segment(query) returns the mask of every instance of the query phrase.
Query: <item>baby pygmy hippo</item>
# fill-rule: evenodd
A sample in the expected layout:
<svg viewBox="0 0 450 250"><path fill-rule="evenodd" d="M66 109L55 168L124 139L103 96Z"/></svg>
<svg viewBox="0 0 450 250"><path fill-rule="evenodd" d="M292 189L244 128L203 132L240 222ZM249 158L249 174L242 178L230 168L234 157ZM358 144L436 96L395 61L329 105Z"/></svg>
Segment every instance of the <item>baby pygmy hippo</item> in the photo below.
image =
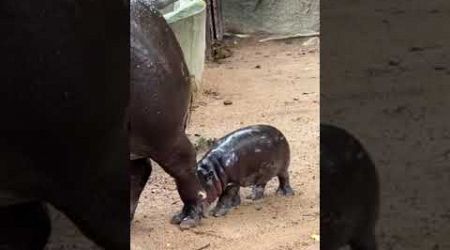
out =
<svg viewBox="0 0 450 250"><path fill-rule="evenodd" d="M240 187L253 186L251 198L255 200L263 198L266 183L274 177L278 177L279 183L277 194L286 196L295 194L289 183L288 167L290 162L290 151L288 142L282 133L277 129L268 125L254 125L239 129L225 136L217 141L213 146L197 164L197 171L199 178L207 193L207 204L210 204L219 198L216 206L210 213L215 216L223 216L232 208L240 205L240 198L239 191Z"/></svg>

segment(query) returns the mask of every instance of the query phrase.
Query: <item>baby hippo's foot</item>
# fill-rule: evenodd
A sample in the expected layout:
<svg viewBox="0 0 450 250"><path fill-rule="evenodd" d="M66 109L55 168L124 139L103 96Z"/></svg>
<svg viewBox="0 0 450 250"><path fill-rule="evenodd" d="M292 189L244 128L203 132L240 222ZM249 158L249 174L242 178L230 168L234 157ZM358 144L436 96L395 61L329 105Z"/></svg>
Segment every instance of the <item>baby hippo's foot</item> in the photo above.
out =
<svg viewBox="0 0 450 250"><path fill-rule="evenodd" d="M210 214L216 217L223 216L227 214L233 207L235 207L239 206L241 202L239 192L239 186L231 185L225 189L225 190L223 194L221 195L217 204L213 210L211 210Z"/></svg>
<svg viewBox="0 0 450 250"><path fill-rule="evenodd" d="M284 185L286 186L281 186L277 189L276 193L277 195L286 196L293 196L295 193L292 188L288 185Z"/></svg>
<svg viewBox="0 0 450 250"><path fill-rule="evenodd" d="M231 197L226 197L225 199L221 200L219 200L217 204L213 210L211 211L211 215L215 216L216 217L225 216L231 209L240 205L240 198L238 194L237 196Z"/></svg>
<svg viewBox="0 0 450 250"><path fill-rule="evenodd" d="M201 218L203 214L201 206L185 205L182 210L182 211L174 215L171 220L171 224L177 224L179 225L181 230L192 228L197 226L200 222Z"/></svg>
<svg viewBox="0 0 450 250"><path fill-rule="evenodd" d="M265 184L263 185L254 185L252 188L252 194L248 196L247 195L247 199L258 200L262 199L264 197L265 185Z"/></svg>
<svg viewBox="0 0 450 250"><path fill-rule="evenodd" d="M277 193L277 195L287 196L291 196L294 195L294 192L290 185L289 176L288 172L286 171L285 171L278 176L279 180L279 187L276 193Z"/></svg>

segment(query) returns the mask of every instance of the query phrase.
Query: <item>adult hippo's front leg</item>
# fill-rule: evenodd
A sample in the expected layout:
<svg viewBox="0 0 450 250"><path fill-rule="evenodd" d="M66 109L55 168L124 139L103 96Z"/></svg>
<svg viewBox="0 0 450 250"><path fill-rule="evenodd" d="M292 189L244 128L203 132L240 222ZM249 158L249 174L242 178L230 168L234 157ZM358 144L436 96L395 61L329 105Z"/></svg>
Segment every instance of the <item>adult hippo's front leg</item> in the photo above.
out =
<svg viewBox="0 0 450 250"><path fill-rule="evenodd" d="M162 146L151 153L151 158L155 160L167 173L175 179L175 181L179 195L184 204L183 210L171 218L171 224L179 224L182 229L188 228L196 226L199 222L203 213L201 203L206 197L206 193L200 183L197 176L195 167L196 161L196 156L194 148L184 132L179 132L169 139L167 144L159 144Z"/></svg>
<svg viewBox="0 0 450 250"><path fill-rule="evenodd" d="M196 173L196 154L193 146L185 134L185 119L191 99L191 85L189 72L185 63L182 51L174 34L162 15L145 1L133 0L131 4L130 26L131 38L131 70L130 135L130 152L138 158L150 158L159 164L175 180L179 195L184 204L182 211L174 216L171 222L185 228L196 226L199 222L202 215L202 204L207 195L202 187ZM133 196L131 211L135 209L140 194L145 184L135 186L131 192L138 195ZM146 171L135 171L144 175Z"/></svg>
<svg viewBox="0 0 450 250"><path fill-rule="evenodd" d="M206 194L200 184L194 167L196 162L195 159L195 149L183 131L169 136L166 142L163 142L155 147L150 146L152 139L150 135L148 138L148 145L151 158L159 164L169 175L175 179L178 192L184 204L183 210L171 218L171 223L176 224L180 224L181 229L189 228L197 225L199 222L203 213L202 208L202 201L206 198ZM131 182L131 218L133 218L135 210L137 206L139 197L151 173L151 166L147 159L131 160L132 175ZM140 139L131 139L131 148L136 150L140 146L145 146L144 139L146 138L140 137Z"/></svg>

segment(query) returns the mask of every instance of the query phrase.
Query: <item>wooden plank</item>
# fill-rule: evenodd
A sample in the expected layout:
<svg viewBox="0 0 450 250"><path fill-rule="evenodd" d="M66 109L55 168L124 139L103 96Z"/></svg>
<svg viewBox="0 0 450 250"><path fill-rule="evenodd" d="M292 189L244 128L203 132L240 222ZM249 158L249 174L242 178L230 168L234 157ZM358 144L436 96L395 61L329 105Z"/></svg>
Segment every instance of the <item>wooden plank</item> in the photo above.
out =
<svg viewBox="0 0 450 250"><path fill-rule="evenodd" d="M206 57L208 60L212 60L212 56L213 50L212 52L212 47L214 43L214 35L213 24L212 5L211 0L206 0L206 5L207 3L206 10Z"/></svg>
<svg viewBox="0 0 450 250"><path fill-rule="evenodd" d="M224 29L223 28L223 22L222 5L222 1L220 0L212 0L213 10L214 28L215 34L214 32L215 38L216 40L221 41L223 38Z"/></svg>
<svg viewBox="0 0 450 250"><path fill-rule="evenodd" d="M207 14L206 12L207 17L206 24L206 58L209 60L213 59L213 52L214 54L213 48L215 44L223 39L224 30L223 19L222 8L222 4L221 0L206 0L206 4L207 4L206 8Z"/></svg>

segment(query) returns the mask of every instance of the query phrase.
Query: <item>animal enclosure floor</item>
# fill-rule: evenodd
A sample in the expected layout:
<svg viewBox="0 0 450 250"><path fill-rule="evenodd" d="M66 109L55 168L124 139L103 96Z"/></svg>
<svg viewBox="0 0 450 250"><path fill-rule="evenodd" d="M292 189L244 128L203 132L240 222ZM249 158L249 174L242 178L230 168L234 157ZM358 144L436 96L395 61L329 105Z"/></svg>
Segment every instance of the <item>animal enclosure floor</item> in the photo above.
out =
<svg viewBox="0 0 450 250"><path fill-rule="evenodd" d="M171 249L194 250L200 249L223 250L233 249L258 250L319 249L319 244L312 236L319 234L319 52L316 46L305 47L301 39L260 43L254 39L238 40L232 49L233 55L217 63L208 63L205 67L203 83L193 104L194 108L187 131L194 143L199 138L220 138L227 133L244 126L261 123L274 125L284 133L290 143L291 151L291 162L290 167L291 183L297 194L293 197L279 197L274 194L279 181L273 179L266 188L266 196L261 202L253 202L243 198L250 192L249 188L240 189L243 201L240 207L231 211L224 217L218 218L210 217L203 219L200 226L192 230L182 231L169 223L170 217L182 207L173 180L155 163L151 179L141 197L131 229L132 249L160 250ZM199 159L203 152L199 152Z"/></svg>

